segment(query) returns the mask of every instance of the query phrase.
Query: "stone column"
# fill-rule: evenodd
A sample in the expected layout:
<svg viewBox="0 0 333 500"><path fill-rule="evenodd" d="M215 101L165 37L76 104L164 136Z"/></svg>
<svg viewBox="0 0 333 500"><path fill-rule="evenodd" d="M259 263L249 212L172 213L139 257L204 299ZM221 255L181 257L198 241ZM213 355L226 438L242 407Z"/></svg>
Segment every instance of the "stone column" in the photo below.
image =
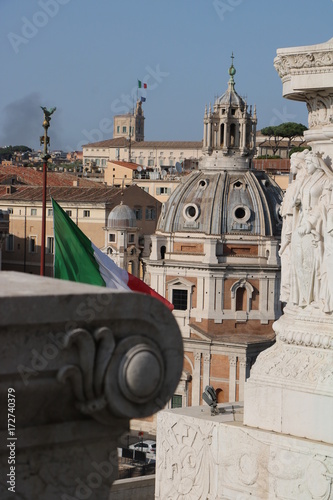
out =
<svg viewBox="0 0 333 500"><path fill-rule="evenodd" d="M332 271L333 267L332 234L333 205L331 192L333 175L333 39L323 44L277 50L275 66L282 80L284 97L306 102L309 110L309 129L304 135L313 150L298 156L302 163L302 175L297 174L296 181L288 187L286 195L294 195L297 187L297 204L294 204L290 248L291 257L282 263L282 270L290 290L283 316L272 325L276 335L276 343L258 356L245 387L244 423L249 426L333 444L333 427L332 423L333 405L333 302ZM282 235L281 247L289 244L288 238Z"/></svg>
<svg viewBox="0 0 333 500"><path fill-rule="evenodd" d="M212 144L212 124L210 120L207 125L208 125L208 145L207 143L208 148L211 148Z"/></svg>
<svg viewBox="0 0 333 500"><path fill-rule="evenodd" d="M224 132L223 143L224 146L222 147L228 147L227 140L227 127L228 127L227 123L224 123L224 127L223 132Z"/></svg>

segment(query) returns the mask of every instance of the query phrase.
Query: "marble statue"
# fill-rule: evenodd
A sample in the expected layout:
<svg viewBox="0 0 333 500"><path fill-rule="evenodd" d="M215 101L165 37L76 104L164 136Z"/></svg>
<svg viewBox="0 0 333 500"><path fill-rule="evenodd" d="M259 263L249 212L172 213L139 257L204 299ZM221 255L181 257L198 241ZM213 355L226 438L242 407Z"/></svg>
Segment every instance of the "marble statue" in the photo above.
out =
<svg viewBox="0 0 333 500"><path fill-rule="evenodd" d="M333 200L332 196L333 178L333 171L325 163L320 156L310 151L306 151L292 155L291 162L291 172L297 176L287 189L281 211L284 223L281 240L282 279L281 294L281 300L291 305L302 307L310 306L328 313L333 311L332 267L333 241Z"/></svg>
<svg viewBox="0 0 333 500"><path fill-rule="evenodd" d="M292 178L292 181L285 194L281 208L281 214L283 221L281 240L282 242L279 254L281 258L281 291L280 298L281 302L288 302L290 297L291 247L291 240L293 231L294 213L294 201L299 190L305 173L305 162L304 157L308 150L292 154L290 164L290 174Z"/></svg>

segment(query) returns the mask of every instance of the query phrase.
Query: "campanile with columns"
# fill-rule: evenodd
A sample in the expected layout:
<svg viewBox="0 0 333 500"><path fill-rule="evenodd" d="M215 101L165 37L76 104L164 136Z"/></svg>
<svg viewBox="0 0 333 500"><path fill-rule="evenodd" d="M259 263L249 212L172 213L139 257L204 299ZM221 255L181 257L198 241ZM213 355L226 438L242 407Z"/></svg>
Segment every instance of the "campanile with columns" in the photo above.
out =
<svg viewBox="0 0 333 500"><path fill-rule="evenodd" d="M257 119L255 106L252 114L252 106L248 107L246 102L239 96L235 90L235 82L234 78L236 70L233 64L233 54L232 56L232 63L229 69L229 73L230 77L227 90L224 94L216 99L212 110L210 103L208 111L206 105L204 117L203 154L216 160L224 156L224 163L228 157L233 161L237 156L246 159L252 158L255 153L255 143Z"/></svg>

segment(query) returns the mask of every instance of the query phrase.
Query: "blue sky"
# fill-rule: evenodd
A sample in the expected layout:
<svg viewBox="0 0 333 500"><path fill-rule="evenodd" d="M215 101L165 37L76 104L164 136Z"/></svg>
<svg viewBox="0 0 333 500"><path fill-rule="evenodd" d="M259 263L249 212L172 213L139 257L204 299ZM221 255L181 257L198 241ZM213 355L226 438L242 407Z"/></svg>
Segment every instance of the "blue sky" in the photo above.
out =
<svg viewBox="0 0 333 500"><path fill-rule="evenodd" d="M287 121L307 123L307 113L305 104L282 99L282 84L272 64L278 48L322 43L332 38L333 0L323 0L74 0L0 0L1 53L0 132L0 145L25 144L38 149L43 115L39 105L58 108L52 117L50 131L51 149L79 149L82 144L112 137L113 116L129 110L137 91L137 79L147 80L146 100L144 104L146 140L202 140L204 106L226 90L231 52L235 55L234 64L237 71L235 78L237 92L247 98L248 104L257 104L258 128Z"/></svg>

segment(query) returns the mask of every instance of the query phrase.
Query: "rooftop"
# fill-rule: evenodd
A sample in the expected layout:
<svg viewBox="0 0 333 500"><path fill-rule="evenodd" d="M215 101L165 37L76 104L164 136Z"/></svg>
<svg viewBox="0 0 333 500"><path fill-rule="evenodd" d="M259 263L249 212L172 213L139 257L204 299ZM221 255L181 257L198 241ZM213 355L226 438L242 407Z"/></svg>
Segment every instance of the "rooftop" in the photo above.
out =
<svg viewBox="0 0 333 500"><path fill-rule="evenodd" d="M133 148L139 147L143 149L155 149L159 148L172 149L202 149L202 141L141 141L137 142L132 140L131 145L132 149ZM83 145L83 148L87 147L94 148L108 148L123 147L127 147L129 142L126 138L122 137L120 138L111 139L99 142L91 143Z"/></svg>
<svg viewBox="0 0 333 500"><path fill-rule="evenodd" d="M83 202L87 203L91 202L98 203L106 203L112 200L113 197L122 190L119 188L101 186L103 187L96 186L88 188L84 187L68 187L64 186L60 187L50 186L47 189L47 200L51 197L58 201L77 202ZM10 193L6 193L6 186L0 186L0 196L1 200L21 201L42 201L43 188L39 186L20 186L14 187Z"/></svg>
<svg viewBox="0 0 333 500"><path fill-rule="evenodd" d="M7 166L0 165L0 184L4 184L14 177L16 181L14 184L25 184L31 186L43 186L43 172L30 167L21 167L6 165ZM75 175L63 172L57 172L47 171L47 182L48 186L68 187L73 186L73 181L78 181L80 187L102 187L94 182L83 178L79 178Z"/></svg>
<svg viewBox="0 0 333 500"><path fill-rule="evenodd" d="M110 163L115 164L119 166L120 166L131 169L132 170L137 170L137 166L138 168L140 165L136 163L124 161L112 160L111 159Z"/></svg>

